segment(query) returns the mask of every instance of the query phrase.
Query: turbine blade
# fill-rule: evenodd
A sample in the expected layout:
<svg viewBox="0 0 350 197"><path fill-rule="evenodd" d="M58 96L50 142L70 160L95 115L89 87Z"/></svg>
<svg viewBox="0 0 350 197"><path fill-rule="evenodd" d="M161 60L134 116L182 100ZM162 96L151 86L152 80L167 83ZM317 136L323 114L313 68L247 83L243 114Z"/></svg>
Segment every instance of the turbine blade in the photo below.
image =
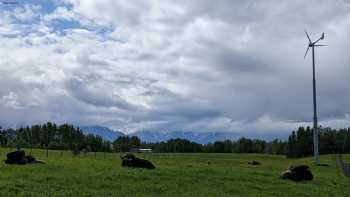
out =
<svg viewBox="0 0 350 197"><path fill-rule="evenodd" d="M314 42L313 43L314 45L321 40L325 39L324 38L324 33L322 33L321 37L317 40Z"/></svg>
<svg viewBox="0 0 350 197"><path fill-rule="evenodd" d="M309 41L309 43L313 43L312 42L306 30L304 30L307 37Z"/></svg>
<svg viewBox="0 0 350 197"><path fill-rule="evenodd" d="M322 39L320 37L319 39L312 43L314 45Z"/></svg>
<svg viewBox="0 0 350 197"><path fill-rule="evenodd" d="M304 56L304 60L305 58L306 57L310 47L308 46Z"/></svg>

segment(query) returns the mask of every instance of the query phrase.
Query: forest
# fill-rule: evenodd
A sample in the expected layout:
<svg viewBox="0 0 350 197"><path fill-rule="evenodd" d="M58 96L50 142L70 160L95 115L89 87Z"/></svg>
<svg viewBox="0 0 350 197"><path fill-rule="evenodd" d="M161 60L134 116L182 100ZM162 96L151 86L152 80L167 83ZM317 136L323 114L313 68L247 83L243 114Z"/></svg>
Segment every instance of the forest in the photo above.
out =
<svg viewBox="0 0 350 197"><path fill-rule="evenodd" d="M213 143L204 144L200 144L184 139L173 139L163 142L152 143L142 142L137 136L121 136L112 142L105 140L100 136L91 134L84 134L79 127L67 124L57 125L54 123L49 122L41 125L36 125L14 129L10 128L4 129L0 129L0 147L29 148L33 148L57 150L71 150L77 152L83 151L92 152L127 152L134 148L151 148L153 152L196 153L202 152L205 153L254 153L277 154L285 155L291 158L307 157L313 155L313 130L309 127L299 127L296 131L292 131L287 140L276 139L271 141L267 141L259 139L255 139L241 138L237 140L231 140L217 141ZM320 150L320 154L350 153L350 128L337 130L329 128L319 128Z"/></svg>

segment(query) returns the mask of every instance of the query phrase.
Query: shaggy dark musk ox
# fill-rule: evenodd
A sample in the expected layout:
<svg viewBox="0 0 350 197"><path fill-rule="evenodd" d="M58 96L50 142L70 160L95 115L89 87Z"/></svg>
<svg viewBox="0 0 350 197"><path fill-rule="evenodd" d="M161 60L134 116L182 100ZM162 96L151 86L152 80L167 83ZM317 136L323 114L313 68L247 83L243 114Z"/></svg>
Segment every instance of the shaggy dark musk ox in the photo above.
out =
<svg viewBox="0 0 350 197"><path fill-rule="evenodd" d="M261 165L261 163L257 161L253 160L247 163L250 165Z"/></svg>
<svg viewBox="0 0 350 197"><path fill-rule="evenodd" d="M280 178L283 179L289 179L298 182L298 181L309 180L313 180L313 176L309 167L310 166L304 165L298 165L296 166L292 166L287 170L286 171L281 173Z"/></svg>
<svg viewBox="0 0 350 197"><path fill-rule="evenodd" d="M139 168L154 169L155 167L150 161L143 159L138 158L132 154L127 154L124 156L119 157L122 159L122 166L125 167L134 167Z"/></svg>
<svg viewBox="0 0 350 197"><path fill-rule="evenodd" d="M25 156L25 152L20 150L12 152L11 152L7 154L7 160L4 162L7 164L16 164L23 165L27 163L28 162L26 157Z"/></svg>
<svg viewBox="0 0 350 197"><path fill-rule="evenodd" d="M26 156L24 151L20 150L12 152L11 152L7 154L7 160L5 160L5 163L8 164L16 164L20 165L31 164L44 164L45 162L38 160L32 156Z"/></svg>

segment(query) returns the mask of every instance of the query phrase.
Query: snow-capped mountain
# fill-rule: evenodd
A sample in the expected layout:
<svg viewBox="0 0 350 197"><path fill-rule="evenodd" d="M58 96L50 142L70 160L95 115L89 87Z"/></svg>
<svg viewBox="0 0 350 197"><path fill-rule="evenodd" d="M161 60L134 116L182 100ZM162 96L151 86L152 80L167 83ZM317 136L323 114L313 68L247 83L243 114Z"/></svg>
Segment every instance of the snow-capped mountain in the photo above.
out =
<svg viewBox="0 0 350 197"><path fill-rule="evenodd" d="M129 136L135 136L139 137L141 141L146 142L160 142L178 138L185 139L198 143L203 144L212 143L216 141L231 140L237 140L240 138L244 137L252 139L263 139L268 141L272 140L276 138L283 139L287 139L289 133L275 134L268 133L266 134L257 133L253 132L247 133L221 132L195 132L173 131L168 132L152 131L139 131L134 133L126 134ZM91 133L96 135L100 135L102 137L106 140L108 140L112 142L120 136L126 135L120 131L114 131L106 127L98 126L83 126L85 127L80 127L85 134Z"/></svg>
<svg viewBox="0 0 350 197"><path fill-rule="evenodd" d="M166 141L170 139L180 138L183 139L187 139L187 140L203 144L206 144L210 142L220 141L228 139L233 140L238 139L239 135L237 133L219 132L185 132L181 131L165 132L143 131L139 131L141 132L136 132L129 135L138 136L141 140L141 141L148 142L155 142Z"/></svg>
<svg viewBox="0 0 350 197"><path fill-rule="evenodd" d="M83 126L79 128L84 132L82 133L88 134L92 134L101 136L104 139L112 142L120 136L126 135L125 134L119 131L114 131L106 127L98 126Z"/></svg>

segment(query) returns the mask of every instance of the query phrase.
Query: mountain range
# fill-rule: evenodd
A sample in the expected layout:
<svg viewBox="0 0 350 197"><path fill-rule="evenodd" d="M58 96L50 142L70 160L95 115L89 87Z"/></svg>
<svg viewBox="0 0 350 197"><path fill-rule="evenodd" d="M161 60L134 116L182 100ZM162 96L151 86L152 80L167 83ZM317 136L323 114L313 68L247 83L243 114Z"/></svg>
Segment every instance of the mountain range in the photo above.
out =
<svg viewBox="0 0 350 197"><path fill-rule="evenodd" d="M210 142L221 141L227 139L232 139L230 140L238 139L239 134L235 133L221 132L194 132L174 131L168 132L146 131L140 131L130 134L138 137L142 140L140 141L151 142L155 142L166 141L170 139L180 138L183 139L187 139L187 140L202 144L206 144Z"/></svg>
<svg viewBox="0 0 350 197"><path fill-rule="evenodd" d="M125 134L119 131L115 131L110 129L106 127L98 126L83 126L79 128L83 131L84 134L92 134L101 136L104 140L107 140L112 142L120 136L126 135Z"/></svg>
<svg viewBox="0 0 350 197"><path fill-rule="evenodd" d="M204 144L211 143L217 141L222 141L227 139L232 140L236 140L242 137L250 138L253 139L257 139L272 140L276 138L281 139L286 139L290 133L275 134L277 133L272 134L270 133L264 134L253 132L242 134L243 133L225 132L196 132L174 131L167 132L151 131L139 131L132 133L128 134L128 136L136 136L140 138L144 142L159 142L177 138L186 139L197 143ZM84 126L80 127L85 134L92 134L99 135L105 139L109 141L113 141L120 136L127 135L120 131L114 131L106 127L98 126Z"/></svg>

